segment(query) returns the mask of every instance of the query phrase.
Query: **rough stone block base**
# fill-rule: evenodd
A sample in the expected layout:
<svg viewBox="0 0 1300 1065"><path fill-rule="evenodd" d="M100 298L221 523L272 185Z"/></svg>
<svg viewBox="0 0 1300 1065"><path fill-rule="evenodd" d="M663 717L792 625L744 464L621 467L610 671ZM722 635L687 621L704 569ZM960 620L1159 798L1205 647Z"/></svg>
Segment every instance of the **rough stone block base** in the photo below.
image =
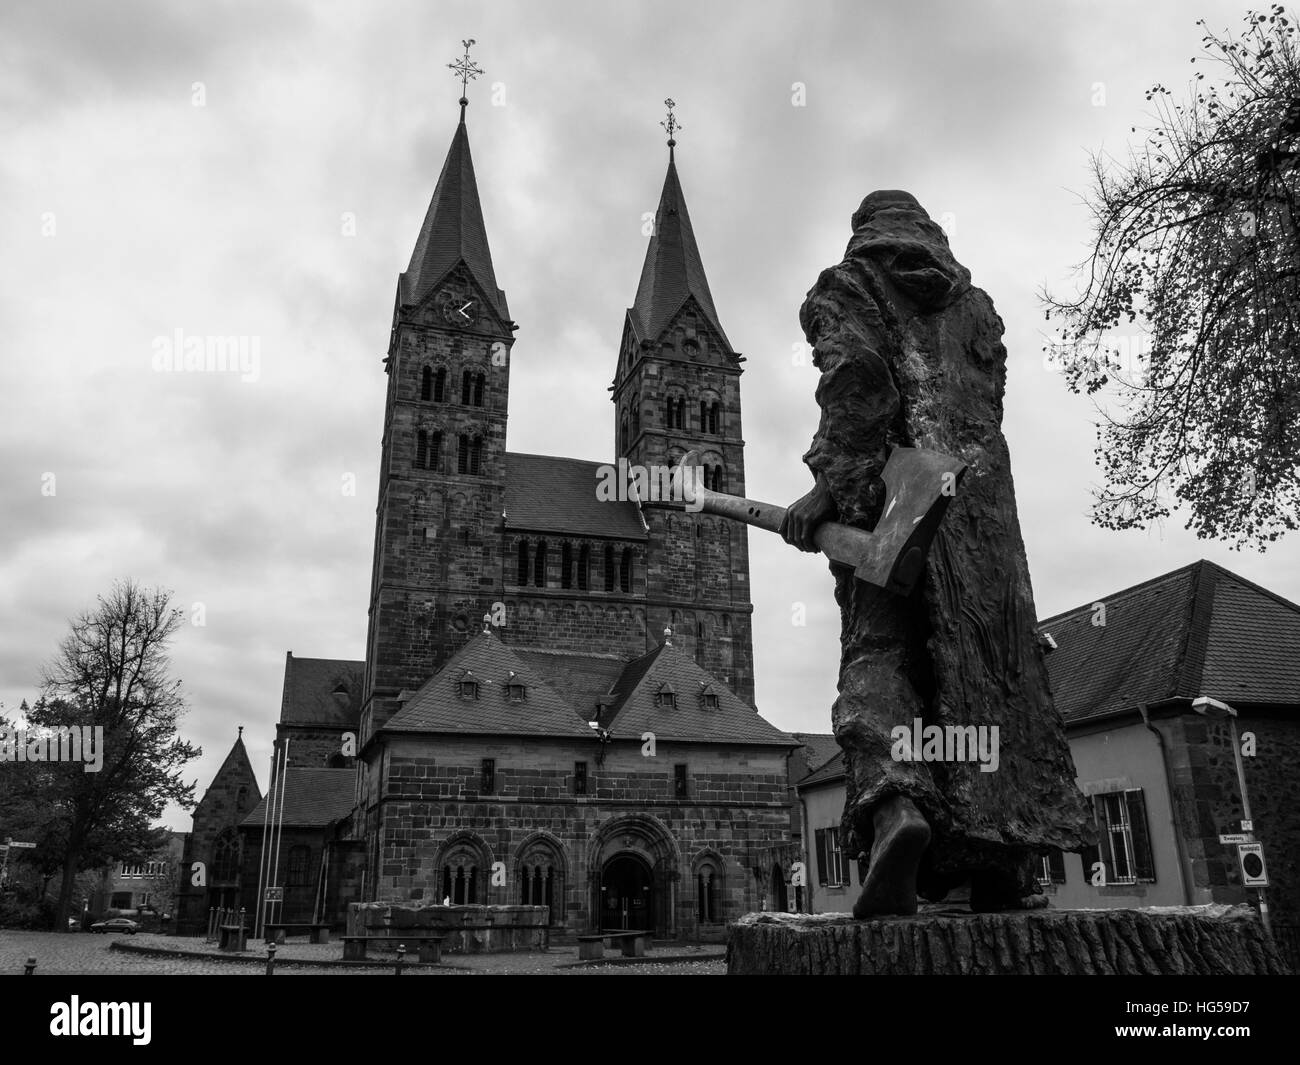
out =
<svg viewBox="0 0 1300 1065"><path fill-rule="evenodd" d="M1044 910L996 914L932 913L857 922L848 914L808 915L764 912L745 915L729 927L727 959L729 974L913 975L918 974L1120 974L1124 975L1283 974L1288 971L1276 950L1268 941L1256 914L1248 906L1216 906L1062 911Z"/></svg>

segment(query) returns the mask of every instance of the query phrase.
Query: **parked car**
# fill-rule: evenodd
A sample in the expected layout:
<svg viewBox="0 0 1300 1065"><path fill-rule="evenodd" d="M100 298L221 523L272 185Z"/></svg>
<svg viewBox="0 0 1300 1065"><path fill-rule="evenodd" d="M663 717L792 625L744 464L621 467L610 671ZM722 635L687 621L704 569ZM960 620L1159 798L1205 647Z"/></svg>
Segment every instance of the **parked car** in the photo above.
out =
<svg viewBox="0 0 1300 1065"><path fill-rule="evenodd" d="M127 918L114 918L105 921L97 922L91 925L91 932L102 934L110 932L121 932L133 935L141 926L136 922Z"/></svg>

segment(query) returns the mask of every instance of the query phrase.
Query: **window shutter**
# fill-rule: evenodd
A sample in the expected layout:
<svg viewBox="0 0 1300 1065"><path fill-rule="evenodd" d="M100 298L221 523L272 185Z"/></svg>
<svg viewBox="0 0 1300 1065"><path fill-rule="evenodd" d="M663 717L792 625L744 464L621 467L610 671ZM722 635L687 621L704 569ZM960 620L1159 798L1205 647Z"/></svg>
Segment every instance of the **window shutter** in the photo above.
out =
<svg viewBox="0 0 1300 1065"><path fill-rule="evenodd" d="M1133 789L1125 792L1125 796L1132 835L1136 878L1140 881L1155 881L1154 865L1144 799L1143 789Z"/></svg>
<svg viewBox="0 0 1300 1065"><path fill-rule="evenodd" d="M1053 848L1048 855L1048 864L1051 883L1062 884L1066 881L1063 851Z"/></svg>
<svg viewBox="0 0 1300 1065"><path fill-rule="evenodd" d="M828 883L827 870L827 859L826 834L827 830L818 828L815 832L815 843L818 872L818 884L825 887Z"/></svg>

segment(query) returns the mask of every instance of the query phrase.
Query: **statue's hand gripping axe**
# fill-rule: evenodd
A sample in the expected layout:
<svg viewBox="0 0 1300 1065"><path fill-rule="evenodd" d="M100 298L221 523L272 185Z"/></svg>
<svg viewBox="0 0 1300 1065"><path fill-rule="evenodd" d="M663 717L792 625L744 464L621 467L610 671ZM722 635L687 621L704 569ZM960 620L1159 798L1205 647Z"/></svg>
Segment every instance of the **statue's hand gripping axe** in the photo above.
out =
<svg viewBox="0 0 1300 1065"><path fill-rule="evenodd" d="M928 551L947 506L967 468L960 460L930 450L899 447L892 451L881 474L887 491L885 508L873 531L828 521L817 526L812 537L818 549L832 561L853 567L855 577L904 596L910 594L922 572ZM787 512L783 507L717 492L702 486L699 451L690 451L679 464L694 472L681 480L684 501L707 512L777 533Z"/></svg>

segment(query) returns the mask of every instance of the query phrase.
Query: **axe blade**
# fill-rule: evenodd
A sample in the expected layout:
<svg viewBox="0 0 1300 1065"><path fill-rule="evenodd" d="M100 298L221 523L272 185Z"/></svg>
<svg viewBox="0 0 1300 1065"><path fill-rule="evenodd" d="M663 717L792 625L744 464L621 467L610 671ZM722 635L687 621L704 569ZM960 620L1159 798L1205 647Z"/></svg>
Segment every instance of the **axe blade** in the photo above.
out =
<svg viewBox="0 0 1300 1065"><path fill-rule="evenodd" d="M929 548L949 503L968 467L961 460L927 449L897 447L892 451L881 475L887 489L884 510L855 569L855 577L903 596L910 594L923 571Z"/></svg>

